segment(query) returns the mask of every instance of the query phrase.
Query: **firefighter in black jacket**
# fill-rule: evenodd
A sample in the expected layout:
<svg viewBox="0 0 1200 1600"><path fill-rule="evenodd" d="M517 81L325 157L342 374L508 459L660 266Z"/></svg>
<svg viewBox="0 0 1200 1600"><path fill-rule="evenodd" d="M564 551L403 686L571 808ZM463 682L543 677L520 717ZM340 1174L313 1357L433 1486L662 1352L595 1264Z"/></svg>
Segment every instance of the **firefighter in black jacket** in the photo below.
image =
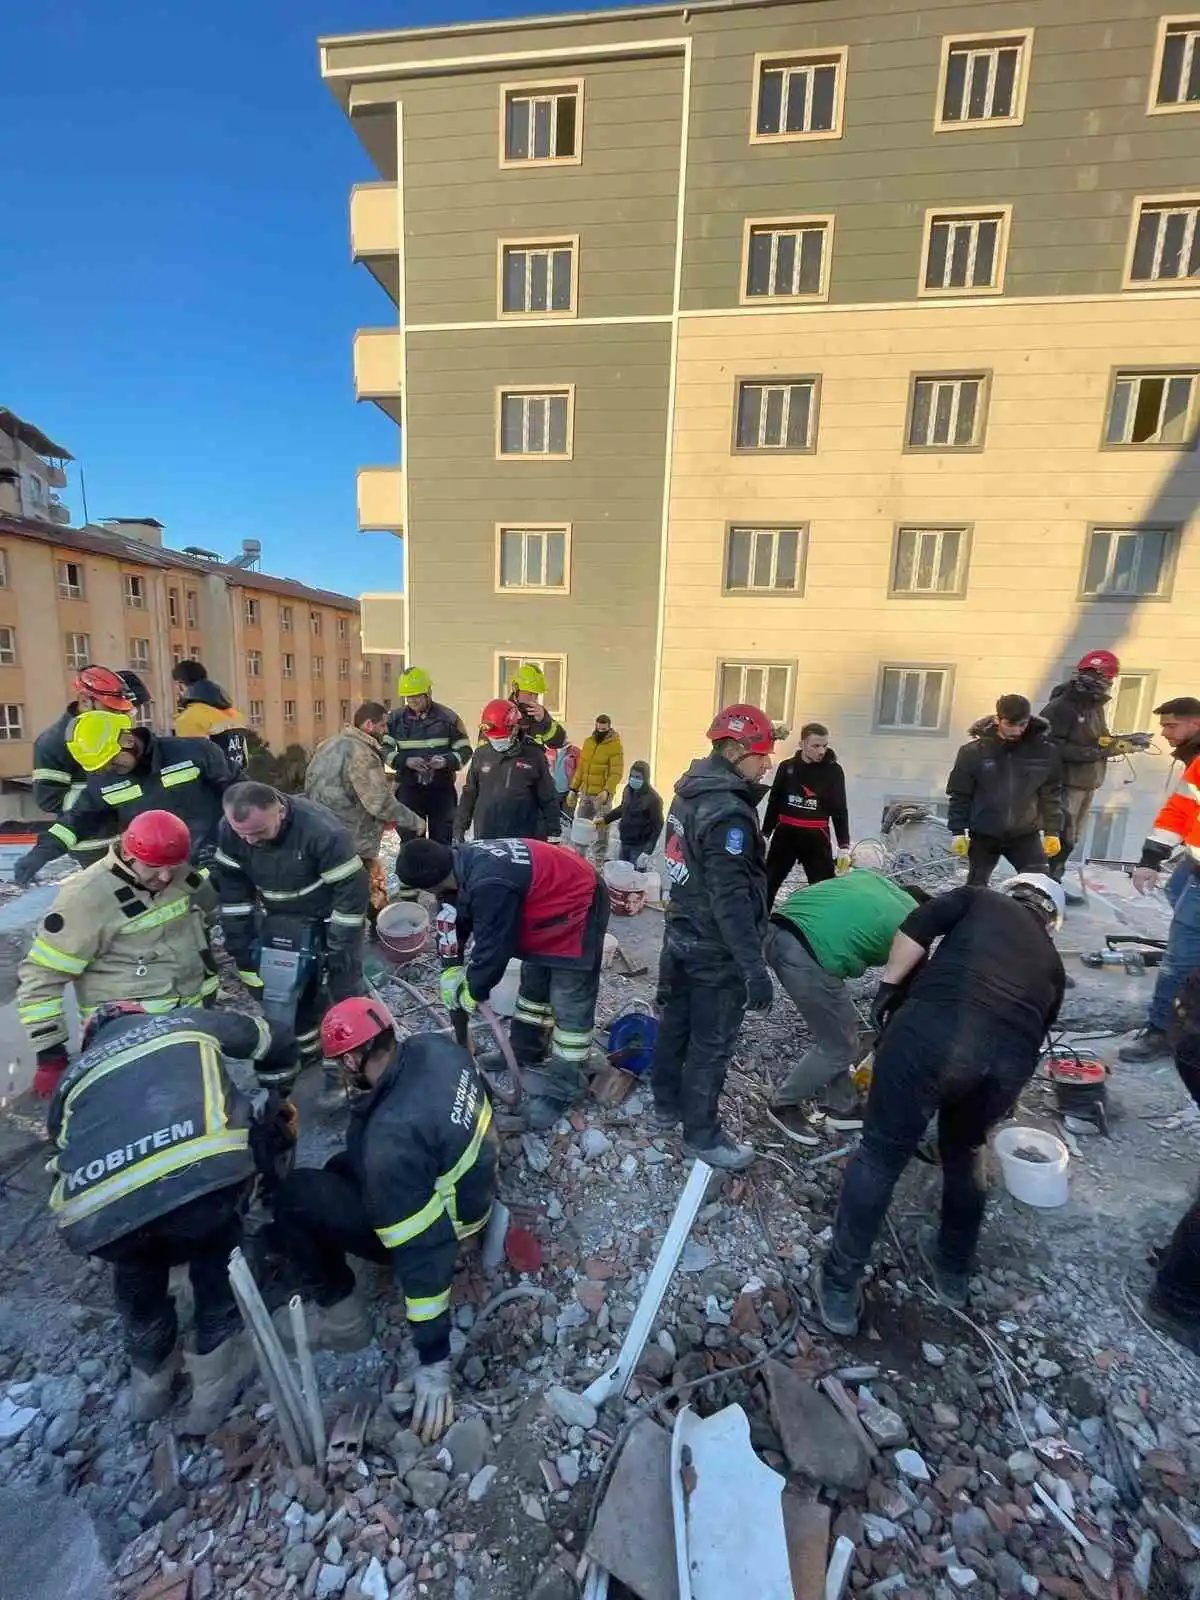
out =
<svg viewBox="0 0 1200 1600"><path fill-rule="evenodd" d="M47 1128L57 1151L50 1169L58 1174L49 1204L64 1241L73 1252L109 1261L131 1369L131 1406L135 1420L148 1420L166 1411L180 1362L176 1313L168 1288L171 1267L187 1263L195 1301L195 1350L182 1355L194 1386L182 1431L205 1434L221 1424L254 1366L227 1278L228 1256L241 1240L241 1222L260 1153L277 1136L294 1138L294 1117L273 1095L264 1121L254 1124L249 1101L229 1077L223 1057L254 1061L261 1085L276 1090L294 1075L295 1042L289 1031L236 1012L186 1009L149 1017L135 1001L105 1003L84 1026L82 1055L60 1081L51 1104Z"/></svg>
<svg viewBox="0 0 1200 1600"><path fill-rule="evenodd" d="M440 1436L454 1419L450 1361L450 1301L459 1244L479 1234L487 1224L496 1190L497 1148L490 1103L466 1051L444 1036L420 1033L398 1044L393 1019L377 998L354 998L333 1007L323 1021L322 1042L327 1058L339 1061L349 1088L355 1093L345 1149L320 1169L294 1169L281 1185L275 1201L275 1230L279 1243L315 1304L306 1309L311 1341L343 1350L361 1349L370 1339L370 1317L357 1293L347 1254L395 1266L403 1286L407 1318L419 1359L413 1427L427 1444Z"/></svg>
<svg viewBox="0 0 1200 1600"><path fill-rule="evenodd" d="M38 736L34 745L33 798L39 809L56 817L70 809L85 787L88 776L68 750L68 732L76 717L86 710L105 710L130 715L135 708L128 684L122 674L102 666L87 666L78 673L73 686L75 696L58 719ZM100 858L111 842L111 835L81 840L71 854L84 866Z"/></svg>
<svg viewBox="0 0 1200 1600"><path fill-rule="evenodd" d="M1063 817L1061 762L1059 751L1047 736L1047 723L1031 714L1030 702L1022 695L1010 694L999 697L995 716L981 719L969 728L973 739L959 749L947 786L952 854L969 857L969 885L984 888L1002 855L1019 872L1046 872L1047 862L1060 852Z"/></svg>
<svg viewBox="0 0 1200 1600"><path fill-rule="evenodd" d="M210 740L158 736L145 727L133 728L127 715L106 711L86 711L70 725L68 751L88 776L81 794L16 865L13 878L22 888L32 882L40 868L88 840L102 840L106 847L136 817L149 810L165 810L179 817L188 826L192 841L192 863L206 866L215 847L223 794L230 781L230 770L220 750Z"/></svg>
<svg viewBox="0 0 1200 1600"><path fill-rule="evenodd" d="M710 757L695 761L677 783L667 819L665 866L671 888L660 967L657 999L661 1015L652 1073L655 1125L665 1132L682 1120L685 1152L720 1168L739 1171L754 1160L753 1148L733 1142L719 1124L718 1105L733 1048L746 1009L769 1011L774 991L763 951L767 922L765 850L756 810L767 788L759 781L769 767L774 744L773 724L757 706L733 705L719 712L707 733L714 746Z"/></svg>
<svg viewBox="0 0 1200 1600"><path fill-rule="evenodd" d="M780 764L773 782L763 822L763 833L770 841L767 857L767 896L769 909L793 866L800 863L810 884L834 878L838 866L849 867L850 832L844 772L829 744L828 728L814 721L802 727L797 754ZM838 860L836 864L830 838L831 826L838 842Z"/></svg>
<svg viewBox="0 0 1200 1600"><path fill-rule="evenodd" d="M388 719L388 745L394 752L398 799L425 820L429 837L443 843L451 843L457 800L454 775L471 759L473 746L458 713L432 700L432 682L427 671L413 666L402 675L396 688L405 703L391 712Z"/></svg>
<svg viewBox="0 0 1200 1600"><path fill-rule="evenodd" d="M300 796L286 796L263 784L244 780L228 789L213 870L227 948L245 985L261 999L267 1015L294 1025L302 1061L320 1057L320 1020L330 1004L364 992L362 957L370 879L347 829L323 806Z"/></svg>
<svg viewBox="0 0 1200 1600"><path fill-rule="evenodd" d="M521 731L521 714L511 700L496 699L484 708L481 725L482 741L471 760L455 822L455 843L462 843L471 828L476 839L518 838L550 839L561 831L561 807L543 749Z"/></svg>

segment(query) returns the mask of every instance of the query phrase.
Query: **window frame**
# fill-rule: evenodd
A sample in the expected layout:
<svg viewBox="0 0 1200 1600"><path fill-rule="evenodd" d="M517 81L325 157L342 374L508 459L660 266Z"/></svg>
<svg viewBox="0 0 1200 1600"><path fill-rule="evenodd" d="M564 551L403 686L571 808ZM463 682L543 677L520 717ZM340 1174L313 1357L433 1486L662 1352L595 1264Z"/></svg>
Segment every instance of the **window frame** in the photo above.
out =
<svg viewBox="0 0 1200 1600"><path fill-rule="evenodd" d="M312 702L312 709L314 722L318 721L323 722L326 716L325 707L325 701L323 697L315 697Z"/></svg>
<svg viewBox="0 0 1200 1600"><path fill-rule="evenodd" d="M933 129L935 133L971 131L1020 126L1024 123L1035 30L1031 27L978 33L957 34L944 36L941 44ZM1006 43L1020 45L1017 73L1014 82L1014 110L1009 116L999 118L947 120L944 116L945 95L950 57L955 48L1000 48Z"/></svg>
<svg viewBox="0 0 1200 1600"><path fill-rule="evenodd" d="M964 600L967 596L973 540L974 523L968 522L920 521L907 520L894 523L888 577L887 598L908 601L928 601L939 602ZM901 536L906 532L957 533L961 534L958 563L957 586L951 590L923 590L901 589L896 586L897 570Z"/></svg>
<svg viewBox="0 0 1200 1600"><path fill-rule="evenodd" d="M3 660L4 646L0 643L0 666L16 667L21 664L18 646L17 631L15 624L2 624L0 628L0 640L6 631L10 636L11 659Z"/></svg>
<svg viewBox="0 0 1200 1600"><path fill-rule="evenodd" d="M876 682L872 708L872 733L905 736L945 738L952 719L955 678L954 663L886 660L878 663ZM885 675L889 671L943 672L946 676L946 688L939 724L936 728L881 723L880 716Z"/></svg>
<svg viewBox="0 0 1200 1600"><path fill-rule="evenodd" d="M584 78L551 77L540 81L522 80L503 82L499 85L499 167L503 170L541 170L583 165L584 108ZM507 153L507 106L510 98L524 94L537 99L539 92L574 90L576 102L575 153L570 156L530 157L509 157Z"/></svg>
<svg viewBox="0 0 1200 1600"><path fill-rule="evenodd" d="M545 699L546 708L555 719L565 724L568 699L568 657L566 653L553 651L548 652L524 651L518 648L493 650L493 683L499 685L496 698L505 698L509 692L509 685L501 681L500 660L516 661L522 665L533 663L544 668L544 663L551 660L559 663L560 668L561 706L552 706Z"/></svg>
<svg viewBox="0 0 1200 1600"><path fill-rule="evenodd" d="M993 369L988 368L971 371L945 371L915 370L910 373L904 430L902 453L924 456L939 454L963 455L982 452L985 448L987 427L989 416ZM912 435L918 384L975 381L981 385L976 412L976 441L965 445L946 443L917 444L912 442Z"/></svg>
<svg viewBox="0 0 1200 1600"><path fill-rule="evenodd" d="M1126 292L1156 292L1200 289L1200 277L1133 279L1132 272L1142 211L1146 209L1194 209L1197 214L1196 231L1200 233L1200 182L1195 187L1175 194L1159 194L1135 195L1132 202L1131 216L1122 281L1122 290Z"/></svg>
<svg viewBox="0 0 1200 1600"><path fill-rule="evenodd" d="M58 598L77 602L87 600L87 587L85 563L67 558L56 557L56 592ZM72 566L78 571L79 579L76 592L71 592L72 586L68 576L63 576Z"/></svg>
<svg viewBox="0 0 1200 1600"><path fill-rule="evenodd" d="M833 213L810 213L771 217L748 216L744 219L739 282L739 304L743 306L769 306L774 307L821 304L829 302L836 217ZM822 252L819 290L815 294L751 295L748 291L751 243L755 231L795 230L801 231L810 225L823 233L824 245Z"/></svg>
<svg viewBox="0 0 1200 1600"><path fill-rule="evenodd" d="M1182 530L1180 523L1157 522L1153 523L1122 522L1114 520L1094 520L1087 523L1076 599L1082 603L1128 605L1149 602L1163 604L1172 601ZM1101 532L1113 533L1164 534L1166 538L1162 568L1162 586L1159 592L1150 593L1110 594L1087 591L1086 579L1094 537Z"/></svg>
<svg viewBox="0 0 1200 1600"><path fill-rule="evenodd" d="M730 520L726 523L721 552L721 593L724 598L785 601L804 599L806 594L807 559L811 535L811 522L807 520L791 522L771 523ZM731 588L728 582L730 544L734 532L779 534L783 532L794 532L798 534L796 572L797 582L794 588L759 587ZM778 551L776 543L772 562L773 570L778 564ZM774 662L762 663L747 662L742 665L782 665Z"/></svg>
<svg viewBox="0 0 1200 1600"><path fill-rule="evenodd" d="M281 604L279 610L279 632L294 633L294 611L291 604Z"/></svg>
<svg viewBox="0 0 1200 1600"><path fill-rule="evenodd" d="M576 233L502 236L497 240L497 319L506 322L527 322L540 319L558 321L573 319L578 316L580 235ZM567 310L523 311L507 311L504 305L505 253L509 250L537 250L569 247L571 254L571 286L570 305Z"/></svg>
<svg viewBox="0 0 1200 1600"><path fill-rule="evenodd" d="M1137 678L1142 679L1141 696L1134 728L1113 727L1116 734L1150 730L1153 705L1158 696L1157 682L1159 670L1130 667L1119 672L1114 682L1110 703L1114 718L1122 679Z"/></svg>
<svg viewBox="0 0 1200 1600"><path fill-rule="evenodd" d="M247 679L261 680L263 676L263 652L258 649L248 649L246 653L246 673Z"/></svg>
<svg viewBox="0 0 1200 1600"><path fill-rule="evenodd" d="M310 658L310 677L314 679L319 679L323 680L325 676L325 659L324 655L312 655Z"/></svg>
<svg viewBox="0 0 1200 1600"><path fill-rule="evenodd" d="M248 717L251 728L260 728L265 725L265 700L250 698L248 702Z"/></svg>
<svg viewBox="0 0 1200 1600"><path fill-rule="evenodd" d="M348 724L350 720L351 706L351 701L348 699L339 699L339 719L342 724Z"/></svg>
<svg viewBox="0 0 1200 1600"><path fill-rule="evenodd" d="M297 700L284 698L282 702L282 713L284 724L294 726L297 721Z"/></svg>
<svg viewBox="0 0 1200 1600"><path fill-rule="evenodd" d="M91 640L90 632L83 632L75 630L67 630L64 634L64 659L68 671L79 672L92 663ZM71 649L69 642L74 639L82 639L86 641L84 652L86 659L81 661L71 659L72 655L78 656L79 652Z"/></svg>
<svg viewBox="0 0 1200 1600"><path fill-rule="evenodd" d="M753 65L750 130L749 141L752 145L768 145L841 139L844 131L844 114L848 69L849 45L823 48L760 52L755 55ZM770 67L818 66L835 65L834 115L832 128L803 132L760 133L758 129L763 72Z"/></svg>
<svg viewBox="0 0 1200 1600"><path fill-rule="evenodd" d="M1157 93L1162 73L1166 39L1173 28L1178 30L1181 25L1189 30L1193 28L1200 34L1200 13L1166 15L1159 18L1148 91L1147 115L1172 115L1200 112L1200 100L1166 104L1158 104ZM1200 40L1195 51L1200 54Z"/></svg>
<svg viewBox="0 0 1200 1600"><path fill-rule="evenodd" d="M126 608L142 611L148 610L148 595L146 579L143 574L122 572L123 601Z"/></svg>
<svg viewBox="0 0 1200 1600"><path fill-rule="evenodd" d="M152 671L153 649L153 640L149 638L139 638L135 639L131 637L127 641L127 650L128 666L130 670L141 672ZM134 644L143 644L147 647L144 656L135 656Z"/></svg>
<svg viewBox="0 0 1200 1600"><path fill-rule="evenodd" d="M281 678L291 681L295 681L295 654L291 652L281 652Z"/></svg>
<svg viewBox="0 0 1200 1600"><path fill-rule="evenodd" d="M1148 451L1165 451L1179 454L1195 451L1200 445L1200 363L1192 365L1178 364L1115 366L1111 369L1101 427L1100 450L1121 453ZM1156 377L1169 378L1191 378L1192 384L1184 439L1181 443L1136 441L1114 442L1109 440L1109 426L1118 381Z"/></svg>
<svg viewBox="0 0 1200 1600"><path fill-rule="evenodd" d="M248 627L261 628L262 622L261 606L258 597L250 595L245 595L243 601L243 624Z"/></svg>
<svg viewBox="0 0 1200 1600"><path fill-rule="evenodd" d="M25 709L24 701L0 703L0 743L9 743L26 742L27 736L24 725ZM16 712L15 725L10 725L9 712Z"/></svg>
<svg viewBox="0 0 1200 1600"><path fill-rule="evenodd" d="M168 626L176 628L180 626L180 607L179 598L180 592L177 586L170 586L167 591L168 613Z"/></svg>
<svg viewBox="0 0 1200 1600"><path fill-rule="evenodd" d="M730 656L718 656L715 663L714 699L714 713L722 709L722 679L726 668L736 668L742 671L743 695L745 669L782 669L788 673L785 697L785 715L780 719L772 719L790 727L795 727L795 708L798 685L798 663L797 659L762 658L746 658L740 659ZM761 708L766 716L771 714L765 708Z"/></svg>
<svg viewBox="0 0 1200 1600"><path fill-rule="evenodd" d="M544 384L506 384L496 386L495 419L495 457L496 461L535 463L570 461L573 457L574 418L576 384L572 382ZM503 450L503 416L504 400L509 397L535 398L540 397L548 398L565 397L567 405L566 432L566 447L564 452L508 452Z"/></svg>
<svg viewBox="0 0 1200 1600"><path fill-rule="evenodd" d="M0 547L0 590L7 590L9 586L9 560L7 547Z"/></svg>
<svg viewBox="0 0 1200 1600"><path fill-rule="evenodd" d="M321 611L315 608L310 608L309 615L309 636L313 638L323 638L323 619Z"/></svg>
<svg viewBox="0 0 1200 1600"><path fill-rule="evenodd" d="M197 629L199 625L199 595L197 590L185 590L185 629Z"/></svg>
<svg viewBox="0 0 1200 1600"><path fill-rule="evenodd" d="M340 615L336 617L336 638L338 643L344 642L348 643L350 638L349 625L349 618Z"/></svg>
<svg viewBox="0 0 1200 1600"><path fill-rule="evenodd" d="M819 436L822 378L820 373L799 374L735 376L734 381L730 451L733 456L749 457L800 456L817 454ZM745 387L794 388L806 384L811 387L810 420L811 443L803 446L775 445L739 445L738 437L742 391Z"/></svg>
<svg viewBox="0 0 1200 1600"><path fill-rule="evenodd" d="M1011 232L1013 204L1009 202L965 208L931 207L925 210L917 285L918 298L941 300L964 298L1002 297L1005 289L1008 250ZM984 286L944 287L927 287L926 282L933 227L937 221L955 222L988 221L998 221L995 282Z"/></svg>
<svg viewBox="0 0 1200 1600"><path fill-rule="evenodd" d="M338 681L349 682L351 679L351 663L349 657L340 657L339 655L336 676Z"/></svg>
<svg viewBox="0 0 1200 1600"><path fill-rule="evenodd" d="M505 597L532 596L567 597L571 591L571 569L573 524L569 522L553 522L541 520L514 520L494 523L494 592ZM502 584L502 545L504 532L537 533L564 533L564 584L560 586L508 586Z"/></svg>

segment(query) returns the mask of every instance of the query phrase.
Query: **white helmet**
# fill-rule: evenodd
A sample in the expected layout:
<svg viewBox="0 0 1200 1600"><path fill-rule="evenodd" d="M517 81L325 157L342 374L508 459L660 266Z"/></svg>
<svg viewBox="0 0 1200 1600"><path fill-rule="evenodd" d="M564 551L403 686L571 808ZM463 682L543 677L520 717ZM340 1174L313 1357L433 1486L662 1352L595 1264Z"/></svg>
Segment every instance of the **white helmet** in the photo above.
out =
<svg viewBox="0 0 1200 1600"><path fill-rule="evenodd" d="M1000 892L1012 895L1019 900L1032 904L1034 908L1042 912L1056 930L1062 927L1066 904L1065 892L1060 884L1045 873L1017 873L1000 885Z"/></svg>
<svg viewBox="0 0 1200 1600"><path fill-rule="evenodd" d="M855 844L850 853L852 868L865 869L883 873L888 870L890 863L889 853L879 840L873 839L866 839Z"/></svg>

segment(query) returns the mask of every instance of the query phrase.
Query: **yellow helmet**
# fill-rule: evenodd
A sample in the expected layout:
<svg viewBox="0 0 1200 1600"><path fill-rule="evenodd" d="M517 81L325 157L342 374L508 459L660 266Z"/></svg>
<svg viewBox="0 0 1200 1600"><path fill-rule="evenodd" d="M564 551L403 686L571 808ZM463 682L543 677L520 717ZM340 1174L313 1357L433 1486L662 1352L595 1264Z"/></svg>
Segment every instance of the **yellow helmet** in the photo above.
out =
<svg viewBox="0 0 1200 1600"><path fill-rule="evenodd" d="M132 718L126 714L91 709L76 716L68 727L67 746L72 757L85 772L91 773L99 771L109 765L121 750L121 734L132 730Z"/></svg>
<svg viewBox="0 0 1200 1600"><path fill-rule="evenodd" d="M424 669L417 667L411 667L398 679L397 692L400 698L432 693L432 681L428 672Z"/></svg>
<svg viewBox="0 0 1200 1600"><path fill-rule="evenodd" d="M545 677L541 668L533 664L525 664L520 667L515 674L513 686L516 691L528 693L545 694L547 685Z"/></svg>

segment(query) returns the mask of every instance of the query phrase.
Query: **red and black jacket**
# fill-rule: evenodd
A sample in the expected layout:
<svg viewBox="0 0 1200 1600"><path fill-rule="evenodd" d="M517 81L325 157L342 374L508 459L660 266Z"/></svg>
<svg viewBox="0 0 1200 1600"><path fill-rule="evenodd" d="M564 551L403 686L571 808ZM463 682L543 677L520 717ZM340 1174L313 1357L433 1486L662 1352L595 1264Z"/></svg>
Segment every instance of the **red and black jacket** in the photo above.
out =
<svg viewBox="0 0 1200 1600"><path fill-rule="evenodd" d="M844 771L832 750L827 750L819 762L806 762L799 753L781 763L774 778L763 823L763 834L769 837L778 826L818 829L827 833L832 825L839 847L849 848L850 836Z"/></svg>

